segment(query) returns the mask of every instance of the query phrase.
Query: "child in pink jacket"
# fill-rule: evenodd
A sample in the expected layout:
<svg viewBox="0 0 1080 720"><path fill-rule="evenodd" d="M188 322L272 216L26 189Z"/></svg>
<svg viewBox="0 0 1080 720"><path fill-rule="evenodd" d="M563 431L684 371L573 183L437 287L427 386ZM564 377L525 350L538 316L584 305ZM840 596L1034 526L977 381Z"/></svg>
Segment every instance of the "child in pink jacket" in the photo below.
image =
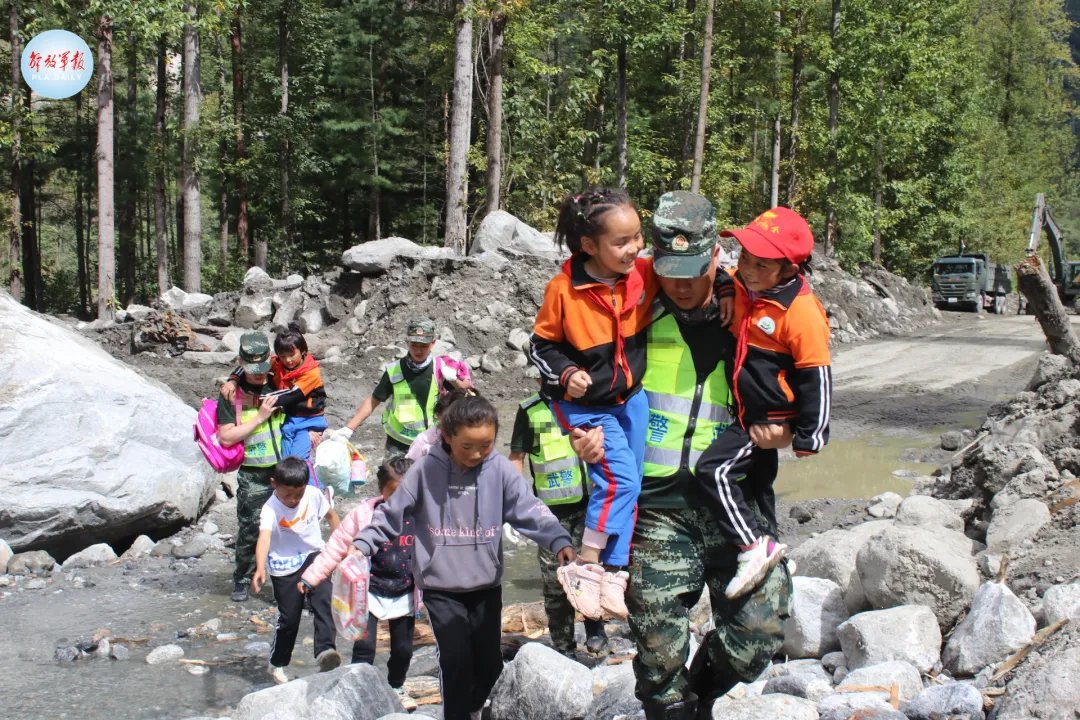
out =
<svg viewBox="0 0 1080 720"><path fill-rule="evenodd" d="M383 544L372 557L368 599L369 615L366 635L353 645L352 662L374 664L377 624L380 619L388 621L390 633L390 657L388 663L388 680L406 709L415 709L416 704L403 687L412 656L414 625L420 607L419 596L412 574L413 549L415 537L411 519L407 519L402 535ZM328 579L335 568L353 549L353 541L363 528L369 525L377 507L391 497L412 462L400 454L387 459L377 470L379 495L364 501L347 515L326 542L324 547L302 576L301 583L305 591Z"/></svg>

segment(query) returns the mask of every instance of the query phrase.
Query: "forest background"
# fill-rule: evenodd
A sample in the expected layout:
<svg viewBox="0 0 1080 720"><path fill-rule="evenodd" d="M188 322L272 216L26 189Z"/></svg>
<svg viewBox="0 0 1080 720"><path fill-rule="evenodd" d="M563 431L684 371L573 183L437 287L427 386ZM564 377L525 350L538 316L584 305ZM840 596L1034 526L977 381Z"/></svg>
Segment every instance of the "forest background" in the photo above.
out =
<svg viewBox="0 0 1080 720"><path fill-rule="evenodd" d="M913 278L924 277L934 256L965 246L1006 262L1023 256L1036 192L1045 192L1068 238L1080 231L1077 115L1080 0L265 0L82 0L8 0L8 26L0 50L11 59L11 73L0 73L0 152L9 163L1 212L0 278L8 291L36 310L105 317L132 301L146 302L173 285L202 293L233 289L253 263L275 274L317 272L337 265L344 248L390 235L465 250L473 228L493 209L504 209L537 227L550 229L563 196L596 185L622 185L645 212L667 189L697 189L716 203L722 226L741 225L772 204L787 204L807 216L826 249L848 267L872 262ZM79 96L50 101L32 94L20 75L19 56L31 37L53 27L75 32L94 50L95 76Z"/></svg>

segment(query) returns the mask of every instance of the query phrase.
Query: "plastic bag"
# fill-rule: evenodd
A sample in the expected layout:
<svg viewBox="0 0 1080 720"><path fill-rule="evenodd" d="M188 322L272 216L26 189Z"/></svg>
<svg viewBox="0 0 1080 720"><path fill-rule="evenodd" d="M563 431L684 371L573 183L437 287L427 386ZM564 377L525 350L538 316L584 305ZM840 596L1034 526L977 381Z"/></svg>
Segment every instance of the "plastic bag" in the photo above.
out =
<svg viewBox="0 0 1080 720"><path fill-rule="evenodd" d="M335 485L340 487L343 481L347 490L351 473L351 464L352 460L350 446L347 442L332 439L319 443L315 453L315 470L317 478L324 486Z"/></svg>
<svg viewBox="0 0 1080 720"><path fill-rule="evenodd" d="M368 590L370 574L370 560L361 553L352 552L342 561L333 575L331 605L333 619L338 632L350 642L362 639L366 636L368 616Z"/></svg>

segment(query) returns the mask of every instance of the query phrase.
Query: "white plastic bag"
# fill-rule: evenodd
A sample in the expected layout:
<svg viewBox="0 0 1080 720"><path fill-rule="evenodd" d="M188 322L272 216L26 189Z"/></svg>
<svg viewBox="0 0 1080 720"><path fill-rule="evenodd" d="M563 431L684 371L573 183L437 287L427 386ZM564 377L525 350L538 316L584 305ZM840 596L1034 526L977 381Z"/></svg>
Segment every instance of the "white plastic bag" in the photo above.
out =
<svg viewBox="0 0 1080 720"><path fill-rule="evenodd" d="M354 642L363 638L367 631L368 611L368 593L370 574L370 561L365 555L352 551L342 562L333 574L331 603L332 615L338 631L348 640Z"/></svg>
<svg viewBox="0 0 1080 720"><path fill-rule="evenodd" d="M351 453L348 443L332 439L320 443L315 454L315 470L317 478L323 486L338 485L344 483L346 487L349 485L351 472Z"/></svg>

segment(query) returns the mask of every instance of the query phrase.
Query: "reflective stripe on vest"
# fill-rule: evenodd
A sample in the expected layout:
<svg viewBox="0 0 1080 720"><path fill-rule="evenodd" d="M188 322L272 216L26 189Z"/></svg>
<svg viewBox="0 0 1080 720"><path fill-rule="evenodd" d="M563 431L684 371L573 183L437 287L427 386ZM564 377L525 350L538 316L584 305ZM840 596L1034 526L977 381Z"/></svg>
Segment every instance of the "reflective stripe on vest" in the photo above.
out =
<svg viewBox="0 0 1080 720"><path fill-rule="evenodd" d="M243 441L245 454L242 465L250 467L269 467L275 465L280 458L281 444L281 427L284 421L284 412L274 412L269 419L256 426L252 433ZM241 412L240 423L246 422L256 417L258 413L257 407L245 407ZM246 394L243 401L247 404L254 397Z"/></svg>
<svg viewBox="0 0 1080 720"><path fill-rule="evenodd" d="M683 468L691 471L703 452L734 419L730 411L732 398L722 361L699 385L691 351L685 342L674 317L669 314L652 324L648 330L647 367L643 382L650 406L643 471L645 476L664 477L673 475Z"/></svg>
<svg viewBox="0 0 1080 720"><path fill-rule="evenodd" d="M536 493L539 499L548 505L559 505L577 502L583 497L583 491L581 463L574 452L567 435L563 434L549 406L537 393L521 403L521 407L526 411L530 427L537 440L538 452L529 454Z"/></svg>
<svg viewBox="0 0 1080 720"><path fill-rule="evenodd" d="M405 445L410 445L415 438L432 424L434 407L437 397L437 384L433 373L425 405L421 406L404 378L400 360L385 368L392 386L392 395L388 404L382 415L382 423L387 436Z"/></svg>

